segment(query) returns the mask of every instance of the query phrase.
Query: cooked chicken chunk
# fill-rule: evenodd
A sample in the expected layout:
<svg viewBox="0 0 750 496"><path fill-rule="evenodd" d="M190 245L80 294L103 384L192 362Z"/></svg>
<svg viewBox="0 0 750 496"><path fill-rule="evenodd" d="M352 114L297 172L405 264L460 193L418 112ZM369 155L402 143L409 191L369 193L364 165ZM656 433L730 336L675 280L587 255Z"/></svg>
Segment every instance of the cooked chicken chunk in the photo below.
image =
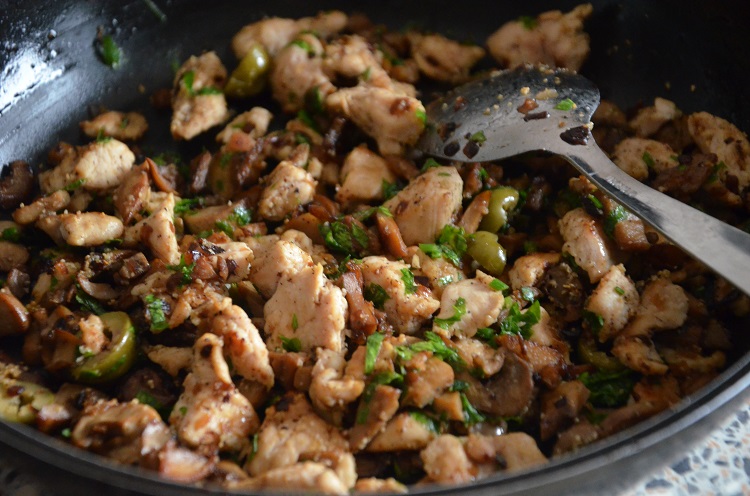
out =
<svg viewBox="0 0 750 496"><path fill-rule="evenodd" d="M625 326L635 313L639 303L639 295L632 280L626 275L624 265L613 265L600 281L598 285L586 303L585 309L600 317L603 323L602 327L598 331L598 338L600 342L605 342L618 334Z"/></svg>
<svg viewBox="0 0 750 496"><path fill-rule="evenodd" d="M175 139L189 140L224 121L227 117L227 104L222 90L228 73L215 52L208 52L198 57L192 56L180 68L175 75L174 84L174 95L172 104L173 112L170 128L172 135Z"/></svg>
<svg viewBox="0 0 750 496"><path fill-rule="evenodd" d="M100 212L90 212L80 213L73 214L63 214L59 215L60 224L59 228L62 239L68 244L72 246L98 246L121 236L124 230L123 222L116 217L110 216Z"/></svg>
<svg viewBox="0 0 750 496"><path fill-rule="evenodd" d="M229 143L233 134L241 132L250 136L251 138L256 139L266 134L268 127L273 116L270 111L262 107L253 107L252 109L241 114L236 117L231 121L227 125L216 137L217 141L224 144Z"/></svg>
<svg viewBox="0 0 750 496"><path fill-rule="evenodd" d="M310 202L315 194L316 182L309 172L302 168L294 165L289 161L285 160L278 164L268 177L258 205L258 212L264 219L277 221L282 220L300 206Z"/></svg>
<svg viewBox="0 0 750 496"><path fill-rule="evenodd" d="M433 440L420 454L426 474L430 480L439 483L447 483L456 484L469 482L474 479L477 474L477 468L469 459L464 449L464 444L461 439L449 434L444 434Z"/></svg>
<svg viewBox="0 0 750 496"><path fill-rule="evenodd" d="M264 308L266 342L269 350L283 350L283 339L298 339L303 350L310 351L319 346L340 353L344 348L344 331L348 306L342 290L330 282L323 273L323 267L319 264L312 267L305 267L300 271L281 278L276 291L266 304Z"/></svg>
<svg viewBox="0 0 750 496"><path fill-rule="evenodd" d="M591 15L593 9L591 4L582 4L565 14L556 10L542 13L535 19L522 19L506 23L486 40L490 53L500 64L512 68L525 63L564 67L575 71L579 70L589 53L589 37L583 30L583 21Z"/></svg>
<svg viewBox="0 0 750 496"><path fill-rule="evenodd" d="M23 225L32 224L42 217L47 216L65 208L70 204L70 194L64 190L59 190L46 196L41 197L30 204L21 206L13 212L13 220L19 224Z"/></svg>
<svg viewBox="0 0 750 496"><path fill-rule="evenodd" d="M319 414L333 423L340 425L345 407L356 400L362 393L364 389L364 381L344 374L346 361L341 354L327 349L319 348L316 351L316 361L312 370L309 394L313 405Z"/></svg>
<svg viewBox="0 0 750 496"><path fill-rule="evenodd" d="M101 136L111 137L123 141L135 141L141 138L148 128L148 124L145 118L142 114L135 112L130 112L126 113L117 111L109 111L101 114L91 120L81 122L80 126L84 134L92 138L97 138Z"/></svg>
<svg viewBox="0 0 750 496"><path fill-rule="evenodd" d="M474 434L470 434L464 445L465 450L471 460L480 463L502 464L509 471L520 470L544 463L548 460L539 449L535 440L527 434L522 432L515 432L497 436L486 436Z"/></svg>
<svg viewBox="0 0 750 496"><path fill-rule="evenodd" d="M340 11L333 10L319 13L316 17L308 17L295 20L275 17L262 20L252 24L244 26L232 39L232 48L238 59L242 58L254 44L261 44L269 55L274 56L284 47L288 45L301 31L309 31L314 32L323 37L327 37L337 33L344 29L348 20L348 16Z"/></svg>
<svg viewBox="0 0 750 496"><path fill-rule="evenodd" d="M39 177L40 186L43 193L48 194L62 189L80 187L86 190L97 192L106 190L117 186L123 177L131 168L135 160L135 156L125 144L115 139L108 139L90 143L91 144L69 151L55 168L41 173Z"/></svg>
<svg viewBox="0 0 750 496"><path fill-rule="evenodd" d="M402 401L403 405L409 405L418 408L423 408L432 403L435 397L446 391L454 382L454 373L452 367L441 359L433 356L423 361L418 359L411 360L407 367L406 381L409 385Z"/></svg>
<svg viewBox="0 0 750 496"><path fill-rule="evenodd" d="M665 124L680 117L682 113L672 101L657 97L654 101L654 105L640 109L634 118L630 120L629 124L631 128L635 130L637 136L643 138L652 136L658 132Z"/></svg>
<svg viewBox="0 0 750 496"><path fill-rule="evenodd" d="M435 297L440 298L445 287L450 284L461 280L465 277L462 271L449 261L442 257L434 259L429 256L416 246L408 247L407 253L411 256L405 260L411 260L412 266L428 278Z"/></svg>
<svg viewBox="0 0 750 496"><path fill-rule="evenodd" d="M168 265L177 265L180 261L180 253L175 233L174 218L174 209L175 201L174 196L170 192L152 215L140 221L135 225L126 229L124 237L126 244L136 244L141 242L151 249L154 255Z"/></svg>
<svg viewBox="0 0 750 496"><path fill-rule="evenodd" d="M258 255L250 270L249 279L265 298L271 298L275 292L281 279L290 277L305 268L314 266L311 256L293 243L283 240L278 240L265 248L257 251Z"/></svg>
<svg viewBox="0 0 750 496"><path fill-rule="evenodd" d="M386 161L377 154L369 150L364 146L358 146L347 155L340 173L340 181L341 185L336 194L336 200L346 206L358 203L368 203L383 199L383 184L396 182L396 177L390 170Z"/></svg>
<svg viewBox="0 0 750 496"><path fill-rule="evenodd" d="M535 287L542 282L546 272L551 266L558 263L561 258L559 253L534 253L518 258L508 272L510 285L513 290L520 290L524 287Z"/></svg>
<svg viewBox="0 0 750 496"><path fill-rule="evenodd" d="M427 321L440 304L431 294L429 290L423 287L412 292L408 292L404 281L405 271L410 271L410 266L401 262L388 260L384 257L371 256L363 259L361 266L365 288L372 284L379 286L384 289L388 297L382 306L387 315L388 322L396 328L401 333L413 334Z"/></svg>
<svg viewBox="0 0 750 496"><path fill-rule="evenodd" d="M357 421L349 432L349 438L350 446L353 452L358 452L365 448L374 437L383 431L387 423L397 413L399 406L399 399L402 391L391 386L379 385L375 389L371 397L367 399L366 403L359 408L363 409L358 412Z"/></svg>
<svg viewBox="0 0 750 496"><path fill-rule="evenodd" d="M212 334L205 334L195 341L191 371L185 379L183 392L172 410L169 421L177 432L178 437L182 443L205 454L210 455L216 450L238 451L246 445L248 436L259 427L260 422L251 404L242 394L237 391L232 381L227 364L223 357L223 343L221 338Z"/></svg>
<svg viewBox="0 0 750 496"><path fill-rule="evenodd" d="M616 145L612 157L613 162L630 176L640 181L645 181L649 176L649 168L653 168L654 172L658 173L680 165L676 160L676 155L669 145L657 141L640 138L626 138Z"/></svg>
<svg viewBox="0 0 750 496"><path fill-rule="evenodd" d="M146 350L146 354L151 361L157 364L171 376L177 377L182 370L188 370L192 362L192 350L189 348L169 347L161 345L157 345Z"/></svg>
<svg viewBox="0 0 750 496"><path fill-rule="evenodd" d="M407 487L396 480L392 478L386 479L366 478L360 477L355 485L354 490L355 494L372 493L405 494L408 493Z"/></svg>
<svg viewBox="0 0 750 496"><path fill-rule="evenodd" d="M349 487L344 484L335 472L322 463L311 461L305 461L296 464L272 469L260 475L231 485L233 489L258 491L267 489L272 492L281 491L299 492L304 491L313 491L318 494L327 494L344 496L349 494Z"/></svg>
<svg viewBox="0 0 750 496"><path fill-rule="evenodd" d="M326 46L325 51L324 69L330 79L334 81L337 77L350 78L361 78L366 84L384 88L393 88L392 82L386 71L382 67L382 58L374 52L371 44L361 36L351 35L336 40Z"/></svg>
<svg viewBox="0 0 750 496"><path fill-rule="evenodd" d="M420 71L430 78L437 80L454 84L458 84L466 81L473 66L484 57L485 53L484 49L478 46L461 44L438 34L423 35L412 33L408 36L411 46L411 53Z"/></svg>
<svg viewBox="0 0 750 496"><path fill-rule="evenodd" d="M615 248L610 240L606 235L600 223L581 208L577 208L568 212L558 223L561 235L565 241L562 252L566 252L574 257L575 261L588 275L591 282L596 283L606 274L615 262Z"/></svg>
<svg viewBox="0 0 750 496"><path fill-rule="evenodd" d="M265 344L261 338L257 328L253 324L245 312L239 306L231 305L221 311L213 320L211 328L212 332L223 338L226 350L234 367L234 371L245 378L259 383L270 389L274 383L274 374L269 362L268 352Z"/></svg>
<svg viewBox="0 0 750 496"><path fill-rule="evenodd" d="M750 144L746 135L731 123L723 119L704 112L691 114L688 118L688 126L689 132L696 144L703 153L712 153L716 155L719 163L723 163L726 167L718 171L719 179L725 183L729 175L737 177L739 191L745 190L750 184Z"/></svg>
<svg viewBox="0 0 750 496"><path fill-rule="evenodd" d="M358 85L354 87L341 89L329 95L326 99L326 105L330 111L343 115L350 119L365 133L375 139L381 154L395 154L401 152L404 146L415 144L425 127L425 109L420 101L410 96L388 89L371 86Z"/></svg>
<svg viewBox="0 0 750 496"><path fill-rule="evenodd" d="M433 243L445 225L451 223L461 208L463 181L453 166L431 168L413 180L399 193L384 204L391 212L398 225L405 243L409 246L421 243Z"/></svg>
<svg viewBox="0 0 750 496"><path fill-rule="evenodd" d="M316 87L323 97L333 92L335 89L323 71L323 56L324 50L320 40L314 34L306 33L298 36L297 40L289 44L280 51L276 57L270 73L270 84L274 98L281 104L282 110L288 113L296 112L304 107L305 95Z"/></svg>
<svg viewBox="0 0 750 496"><path fill-rule="evenodd" d="M458 321L443 326L439 322L433 324L433 331L448 338L459 337L469 338L474 336L479 328L488 327L496 322L504 303L504 296L502 292L492 289L489 285L495 279L492 277L477 270L476 278L453 283L446 286L442 294L440 305L440 311L436 319L451 319L456 314L457 303L460 298L464 303L463 307L465 311Z"/></svg>
<svg viewBox="0 0 750 496"><path fill-rule="evenodd" d="M293 466L302 461L319 459L328 461L340 482L347 488L351 488L357 479L353 457L348 450L348 443L335 426L327 423L315 414L311 406L302 394L289 393L275 405L267 410L267 414L258 435L258 450L245 467L252 476L259 476L275 469Z"/></svg>
<svg viewBox="0 0 750 496"><path fill-rule="evenodd" d="M406 450L419 450L425 448L437 435L426 425L414 416L407 412L403 412L398 414L389 421L384 429L370 442L365 451L370 452L386 452Z"/></svg>

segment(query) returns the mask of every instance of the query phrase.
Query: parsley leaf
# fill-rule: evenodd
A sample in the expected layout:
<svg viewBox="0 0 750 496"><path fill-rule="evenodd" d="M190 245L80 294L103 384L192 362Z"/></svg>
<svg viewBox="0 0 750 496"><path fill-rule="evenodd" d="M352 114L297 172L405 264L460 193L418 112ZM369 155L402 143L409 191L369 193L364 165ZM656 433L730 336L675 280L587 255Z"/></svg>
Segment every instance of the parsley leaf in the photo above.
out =
<svg viewBox="0 0 750 496"><path fill-rule="evenodd" d="M653 168L655 164L655 162L651 154L647 151L645 151L642 156L642 159L648 168Z"/></svg>
<svg viewBox="0 0 750 496"><path fill-rule="evenodd" d="M386 291L383 287L379 285L374 283L370 283L364 288L363 293L365 300L372 302L376 309L383 310L384 304L390 297Z"/></svg>
<svg viewBox="0 0 750 496"><path fill-rule="evenodd" d="M179 264L175 265L167 265L167 269L177 272L181 274L180 286L192 283L192 272L195 267L196 263L194 262L188 265L186 263L184 254L182 254L180 258Z"/></svg>
<svg viewBox="0 0 750 496"><path fill-rule="evenodd" d="M294 331L296 331L297 330L299 326L297 314L295 314L297 313L293 314L291 326L293 330Z"/></svg>
<svg viewBox="0 0 750 496"><path fill-rule="evenodd" d="M420 170L421 173L423 173L431 168L441 167L441 164L436 161L436 160L432 158L428 158L424 163L421 169Z"/></svg>
<svg viewBox="0 0 750 496"><path fill-rule="evenodd" d="M435 318L433 321L434 324L443 329L448 329L452 325L460 321L466 312L466 303L464 298L459 297L453 306L454 313L452 317L446 318Z"/></svg>
<svg viewBox="0 0 750 496"><path fill-rule="evenodd" d="M415 114L418 120L424 125L427 123L427 116L425 111L421 109L418 108L415 112Z"/></svg>
<svg viewBox="0 0 750 496"><path fill-rule="evenodd" d="M509 287L509 286L503 282L498 279L495 278L490 282L489 287L495 291L504 291L510 288Z"/></svg>
<svg viewBox="0 0 750 496"><path fill-rule="evenodd" d="M531 16L522 16L518 18L518 22L520 22L526 30L532 30L536 27L538 23L537 19Z"/></svg>
<svg viewBox="0 0 750 496"><path fill-rule="evenodd" d="M370 382L366 386L361 398L361 402L356 417L356 424L365 424L370 411L369 404L376 389L380 385L388 385L394 383L400 384L403 380L403 376L395 372L385 372L374 375L370 378Z"/></svg>
<svg viewBox="0 0 750 496"><path fill-rule="evenodd" d="M415 283L414 276L409 267L401 269L401 279L404 284L404 290L405 294L413 294L417 291L417 286Z"/></svg>
<svg viewBox="0 0 750 496"><path fill-rule="evenodd" d="M383 333L375 332L367 337L366 344L366 349L364 369L364 373L368 374L372 373L385 336Z"/></svg>
<svg viewBox="0 0 750 496"><path fill-rule="evenodd" d="M382 192L384 200L388 200L396 195L403 187L396 182L390 183L384 179L382 182Z"/></svg>
<svg viewBox="0 0 750 496"><path fill-rule="evenodd" d="M158 298L151 294L149 294L144 297L147 313L150 319L150 330L155 333L159 333L167 329L169 326L165 313L168 309L168 305L166 301Z"/></svg>
<svg viewBox="0 0 750 496"><path fill-rule="evenodd" d="M636 382L636 375L631 371L626 369L622 371L612 372L594 371L596 372L585 372L577 377L591 392L589 401L593 406L603 408L614 408L623 406L627 403Z"/></svg>
<svg viewBox="0 0 750 496"><path fill-rule="evenodd" d="M414 353L423 352L430 352L450 365L457 370L465 369L466 364L455 349L448 346L439 335L429 330L425 334L425 340L408 345L396 346L394 350L399 360L404 361L408 361L413 357Z"/></svg>
<svg viewBox="0 0 750 496"><path fill-rule="evenodd" d="M569 98L566 98L557 103L555 107L556 110L569 111L574 109L578 106Z"/></svg>
<svg viewBox="0 0 750 496"><path fill-rule="evenodd" d="M623 220L625 220L628 216L627 210L621 205L619 205L609 212L609 213L606 217L604 223L604 228L605 232L608 236L613 237L616 224Z"/></svg>
<svg viewBox="0 0 750 496"><path fill-rule="evenodd" d="M483 422L486 420L486 417L477 411L475 407L471 404L465 394L466 393L461 392L460 394L462 407L464 415L464 424L468 426Z"/></svg>
<svg viewBox="0 0 750 496"><path fill-rule="evenodd" d="M517 302L513 303L506 318L500 324L500 330L501 334L511 334L520 335L527 340L532 336L531 327L540 321L541 317L541 305L537 299L525 312L521 312L520 308Z"/></svg>
<svg viewBox="0 0 750 496"><path fill-rule="evenodd" d="M75 298L78 303L84 308L93 313L97 315L101 315L107 312L106 308L97 300L92 297L86 293L79 289L76 294Z"/></svg>
<svg viewBox="0 0 750 496"><path fill-rule="evenodd" d="M282 347L285 351L292 352L300 352L302 348L301 341L297 338L287 338L283 336L279 336L282 342Z"/></svg>
<svg viewBox="0 0 750 496"><path fill-rule="evenodd" d="M376 207L371 207L354 213L353 216L362 223L369 218L374 214L379 213L387 217L391 217L393 216L389 209L383 206Z"/></svg>
<svg viewBox="0 0 750 496"><path fill-rule="evenodd" d="M0 235L0 240L5 241L13 242L15 243L19 242L21 238L21 232L17 227L14 226L3 229Z"/></svg>
<svg viewBox="0 0 750 496"><path fill-rule="evenodd" d="M319 231L324 240L327 247L333 251L341 253L345 255L354 256L365 250L369 245L369 237L364 229L355 223L352 223L351 227L340 221L328 222L319 225Z"/></svg>
<svg viewBox="0 0 750 496"><path fill-rule="evenodd" d="M204 87L195 92L193 87L195 79L195 72L191 70L185 72L181 80L181 81L187 92L191 96L209 95L218 94L222 94L222 91L217 88L210 86Z"/></svg>
<svg viewBox="0 0 750 496"><path fill-rule="evenodd" d="M112 68L117 68L121 61L121 57L122 53L121 50L110 35L104 35L99 41L99 46L98 46L100 57L105 64Z"/></svg>
<svg viewBox="0 0 750 496"><path fill-rule="evenodd" d="M588 310L583 310L583 319L588 325L591 330L597 335L604 325L604 320L602 316L596 313L592 312Z"/></svg>
<svg viewBox="0 0 750 496"><path fill-rule="evenodd" d="M487 139L483 131L478 131L470 136L469 140L479 144L485 143Z"/></svg>
<svg viewBox="0 0 750 496"><path fill-rule="evenodd" d="M409 415L427 428L431 432L435 434L439 434L440 432L439 425L437 421L423 412L421 411L408 411Z"/></svg>
<svg viewBox="0 0 750 496"><path fill-rule="evenodd" d="M202 207L204 203L204 199L200 197L195 198L183 199L177 201L173 210L175 215L179 215L189 213L197 207Z"/></svg>
<svg viewBox="0 0 750 496"><path fill-rule="evenodd" d="M442 257L448 260L457 267L461 267L461 260L465 253L467 248L467 243L465 233L463 229L452 224L446 224L442 230L434 244L420 244L419 246L422 251L434 259Z"/></svg>

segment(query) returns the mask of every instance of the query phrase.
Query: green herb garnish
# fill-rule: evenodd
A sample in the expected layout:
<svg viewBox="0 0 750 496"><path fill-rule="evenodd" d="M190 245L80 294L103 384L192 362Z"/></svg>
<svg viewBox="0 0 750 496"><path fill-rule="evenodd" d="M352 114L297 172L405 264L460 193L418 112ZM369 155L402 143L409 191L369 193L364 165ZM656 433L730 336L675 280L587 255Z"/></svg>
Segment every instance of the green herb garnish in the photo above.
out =
<svg viewBox="0 0 750 496"><path fill-rule="evenodd" d="M485 143L487 139L483 131L478 131L470 136L469 140L479 144Z"/></svg>
<svg viewBox="0 0 750 496"><path fill-rule="evenodd" d="M372 373L384 339L386 335L376 332L367 337L366 344L366 350L364 368L364 373L368 374Z"/></svg>
<svg viewBox="0 0 750 496"><path fill-rule="evenodd" d="M433 321L434 324L443 329L448 329L452 325L460 321L466 312L466 303L464 298L460 297L456 300L453 306L454 311L453 316L444 319L442 318L435 318Z"/></svg>
<svg viewBox="0 0 750 496"><path fill-rule="evenodd" d="M526 30L533 30L538 24L538 23L537 19L531 16L522 16L518 18L518 22L520 22Z"/></svg>
<svg viewBox="0 0 750 496"><path fill-rule="evenodd" d="M122 53L121 50L110 35L103 35L99 42L99 53L103 62L111 68L117 68L121 61L121 57Z"/></svg>
<svg viewBox="0 0 750 496"><path fill-rule="evenodd" d="M302 348L301 341L297 338L288 338L281 336L280 338L282 343L282 347L285 351L290 352L300 352Z"/></svg>
<svg viewBox="0 0 750 496"><path fill-rule="evenodd" d="M594 371L596 372L585 372L577 377L591 392L589 401L593 406L601 408L613 408L624 406L629 399L633 388L637 380L636 374L627 369L622 371L612 372Z"/></svg>
<svg viewBox="0 0 750 496"><path fill-rule="evenodd" d="M169 325L165 314L168 309L168 305L166 301L158 298L151 294L144 296L147 313L150 319L150 330L155 333L159 333L167 329Z"/></svg>
<svg viewBox="0 0 750 496"><path fill-rule="evenodd" d="M645 151L642 156L642 161L646 164L648 168L653 168L655 164L655 162L651 154L647 151Z"/></svg>
<svg viewBox="0 0 750 496"><path fill-rule="evenodd" d="M415 282L413 273L411 271L409 267L401 269L401 279L404 284L404 290L405 294L413 294L417 291L417 286Z"/></svg>
<svg viewBox="0 0 750 496"><path fill-rule="evenodd" d="M84 308L93 313L97 315L101 315L107 312L106 308L97 300L92 297L86 293L79 289L76 294L75 298L78 303Z"/></svg>
<svg viewBox="0 0 750 496"><path fill-rule="evenodd" d="M195 267L196 263L194 262L188 265L186 263L184 254L182 254L180 258L179 264L175 265L167 265L167 268L180 274L181 276L179 285L182 286L192 283L192 273Z"/></svg>
<svg viewBox="0 0 750 496"><path fill-rule="evenodd" d="M612 209L606 217L604 223L604 228L605 232L608 236L613 237L614 235L615 226L620 222L624 220L628 217L628 212L623 206L619 205Z"/></svg>
<svg viewBox="0 0 750 496"><path fill-rule="evenodd" d="M570 98L566 98L557 103L555 107L556 110L567 111L569 111L576 108L576 104Z"/></svg>
<svg viewBox="0 0 750 496"><path fill-rule="evenodd" d="M390 297L386 291L383 287L375 283L371 283L364 287L363 294L364 298L368 301L372 302L376 309L383 310L384 304Z"/></svg>
<svg viewBox="0 0 750 496"><path fill-rule="evenodd" d="M500 334L510 334L519 335L528 340L532 334L531 328L541 320L541 305L537 299L525 312L521 312L520 307L516 301L512 304L506 317L500 324Z"/></svg>

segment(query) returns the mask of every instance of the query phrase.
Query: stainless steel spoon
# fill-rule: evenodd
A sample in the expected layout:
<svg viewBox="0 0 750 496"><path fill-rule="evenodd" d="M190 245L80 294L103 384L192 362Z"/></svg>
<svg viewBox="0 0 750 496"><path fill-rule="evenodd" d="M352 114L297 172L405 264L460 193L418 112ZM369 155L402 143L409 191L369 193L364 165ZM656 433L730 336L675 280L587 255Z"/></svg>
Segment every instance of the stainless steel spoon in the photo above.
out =
<svg viewBox="0 0 750 496"><path fill-rule="evenodd" d="M640 183L616 166L596 144L590 134L590 118L601 101L597 86L582 76L564 70L533 67L521 67L516 69L494 73L486 78L463 85L427 107L428 127L417 146L426 153L438 157L465 162L492 161L541 150L562 156L602 190L684 250L700 260L745 293L750 295L750 235Z"/></svg>

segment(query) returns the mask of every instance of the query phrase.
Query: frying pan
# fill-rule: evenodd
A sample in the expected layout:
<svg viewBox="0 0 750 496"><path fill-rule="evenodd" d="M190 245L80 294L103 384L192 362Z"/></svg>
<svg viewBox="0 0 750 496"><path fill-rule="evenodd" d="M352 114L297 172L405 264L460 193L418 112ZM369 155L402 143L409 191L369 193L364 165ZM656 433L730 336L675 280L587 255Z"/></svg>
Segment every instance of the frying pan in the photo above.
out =
<svg viewBox="0 0 750 496"><path fill-rule="evenodd" d="M172 64L207 49L214 49L230 68L235 62L227 44L239 27L267 15L298 17L333 8L367 13L374 21L398 28L411 24L456 38L480 41L507 20L551 9L570 10L576 1L489 2L481 0L419 2L387 0L357 4L343 0L313 2L289 0L269 2L238 1L156 0L168 20L163 22L140 0L104 1L0 1L0 167L18 158L39 165L48 149L59 141L82 142L76 123L88 117L92 107L143 111L151 126L142 147L147 152L177 151L187 158L200 149L202 143L172 144L168 131L168 116L152 109L147 98L155 89L171 86ZM592 40L592 54L581 71L599 86L603 96L626 108L650 103L656 95L672 99L686 112L705 110L728 119L744 130L750 129L750 65L748 59L750 12L743 1L701 2L632 0L625 2L606 0L594 2L594 14L585 27ZM710 384L675 407L629 429L530 472L497 475L463 488L414 488L414 494L597 494L617 492L678 456L748 399L747 387L750 383L750 354L745 353ZM0 423L0 451L27 468L56 494L123 494L182 495L221 493L218 489L179 486L157 478L155 474L119 465L46 436L24 426ZM111 34L125 54L122 66L113 71L97 58L94 42L98 26Z"/></svg>

